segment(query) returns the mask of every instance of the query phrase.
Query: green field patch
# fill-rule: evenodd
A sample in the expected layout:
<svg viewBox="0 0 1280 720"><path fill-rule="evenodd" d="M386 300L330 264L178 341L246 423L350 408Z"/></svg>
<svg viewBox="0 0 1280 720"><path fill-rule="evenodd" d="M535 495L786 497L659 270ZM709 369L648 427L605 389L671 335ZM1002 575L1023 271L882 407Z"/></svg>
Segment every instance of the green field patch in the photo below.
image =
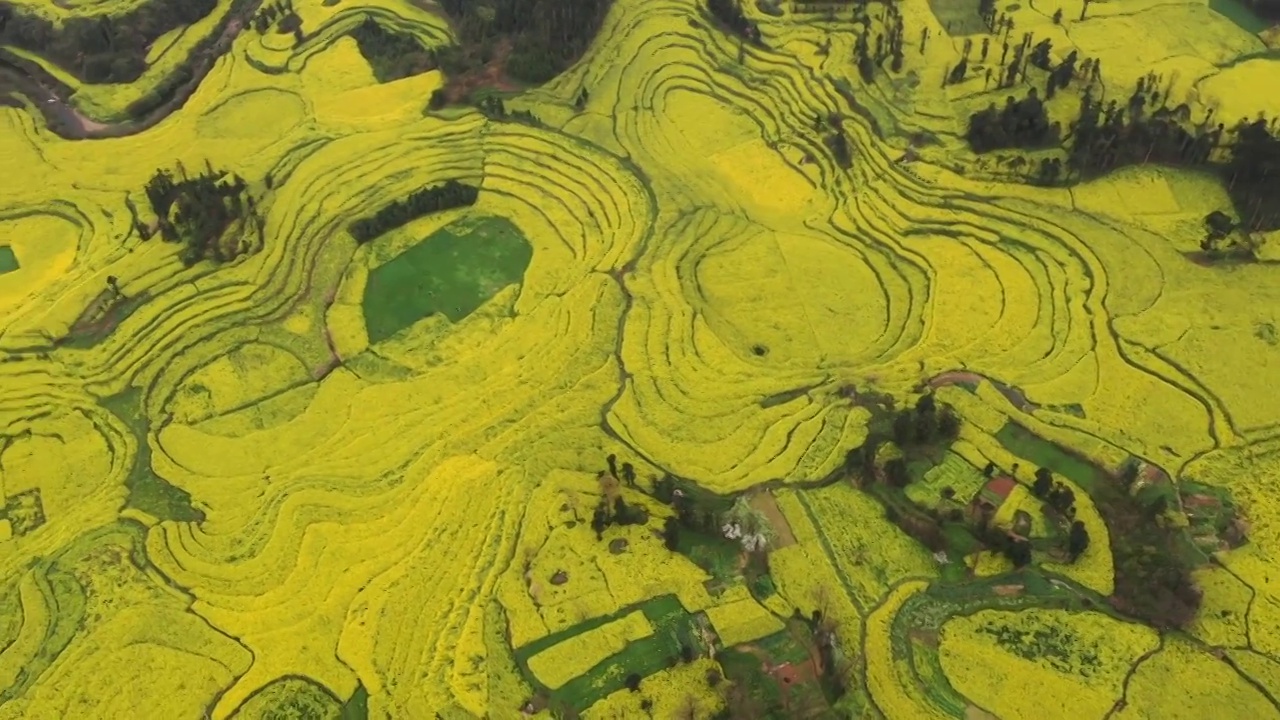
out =
<svg viewBox="0 0 1280 720"><path fill-rule="evenodd" d="M973 35L988 31L979 13L980 0L929 0L929 7L940 24L953 36Z"/></svg>
<svg viewBox="0 0 1280 720"><path fill-rule="evenodd" d="M738 576L738 564L742 549L739 543L728 540L721 535L682 529L677 539L675 550L711 575L713 584L721 590L731 584Z"/></svg>
<svg viewBox="0 0 1280 720"><path fill-rule="evenodd" d="M344 717L344 705L331 691L310 678L299 676L285 676L277 679L257 691L244 702L231 717L240 720L269 720L290 718L322 720L337 720Z"/></svg>
<svg viewBox="0 0 1280 720"><path fill-rule="evenodd" d="M75 348L86 348L91 347L102 341L112 333L119 324L144 304L149 298L145 292L135 296L127 297L109 289L96 296L73 324L60 344Z"/></svg>
<svg viewBox="0 0 1280 720"><path fill-rule="evenodd" d="M134 389L125 392L102 400L101 404L122 419L135 435L137 446L133 467L125 483L128 490L125 507L134 508L150 515L161 521L170 520L181 522L203 522L205 514L192 506L190 493L174 486L155 474L151 465L151 451L147 441L149 425L140 406L140 392Z"/></svg>
<svg viewBox="0 0 1280 720"><path fill-rule="evenodd" d="M747 694L751 700L737 702L740 707L762 708L768 717L807 718L831 717L831 707L813 663L814 653L806 638L810 631L804 623L792 620L788 628L753 642L718 651L717 656L726 678L738 692Z"/></svg>
<svg viewBox="0 0 1280 720"><path fill-rule="evenodd" d="M1226 18L1242 29L1251 34L1257 34L1269 28L1272 24L1257 15L1248 5L1238 0L1209 0L1208 4L1210 9Z"/></svg>
<svg viewBox="0 0 1280 720"><path fill-rule="evenodd" d="M350 698L343 705L341 709L340 716L341 720L367 720L368 716L368 692L362 682L357 687Z"/></svg>
<svg viewBox="0 0 1280 720"><path fill-rule="evenodd" d="M7 246L0 246L0 274L8 273L16 270L20 267L19 262L11 247Z"/></svg>
<svg viewBox="0 0 1280 720"><path fill-rule="evenodd" d="M1009 421L994 436L1009 452L1039 467L1047 468L1053 472L1066 478L1091 494L1100 487L1110 482L1100 469L1083 459L1066 452L1055 444L1041 438L1022 426Z"/></svg>
<svg viewBox="0 0 1280 720"><path fill-rule="evenodd" d="M628 677L634 675L644 678L670 667L680 660L682 646L701 652L697 617L686 610L675 595L663 595L620 610L616 613L592 619L528 644L515 651L516 661L525 679L549 701L551 708L562 716L568 712L578 713L607 696L624 688ZM629 643L626 648L603 661L584 674L553 690L541 683L529 669L528 660L535 655L567 639L616 620L638 609L644 614L655 631L649 637Z"/></svg>
<svg viewBox="0 0 1280 720"><path fill-rule="evenodd" d="M376 343L391 337L425 317L439 313L455 323L466 317L503 289L521 281L532 257L532 248L517 228L505 219L493 217L458 220L423 239L396 257L370 271L362 304L370 343Z"/></svg>

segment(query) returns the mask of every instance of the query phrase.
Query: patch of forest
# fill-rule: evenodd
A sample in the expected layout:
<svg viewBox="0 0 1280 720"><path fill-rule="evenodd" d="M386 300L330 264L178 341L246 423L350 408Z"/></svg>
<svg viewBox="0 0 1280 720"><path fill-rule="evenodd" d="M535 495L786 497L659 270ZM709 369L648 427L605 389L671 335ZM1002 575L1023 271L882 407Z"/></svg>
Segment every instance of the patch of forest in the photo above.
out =
<svg viewBox="0 0 1280 720"><path fill-rule="evenodd" d="M389 231L402 226L418 218L444 210L473 205L478 197L479 188L451 179L442 184L421 189L411 194L403 200L396 201L384 207L371 217L357 219L350 224L349 231L359 244L366 243Z"/></svg>
<svg viewBox="0 0 1280 720"><path fill-rule="evenodd" d="M742 11L741 6L737 0L707 0L707 9L711 15L733 33L746 40L759 44L761 40L760 32L757 24L749 20Z"/></svg>
<svg viewBox="0 0 1280 720"><path fill-rule="evenodd" d="M43 17L25 12L11 2L0 0L0 45L10 45L44 57L88 84L127 83L137 80L147 69L146 58L152 43L171 30L194 23L208 16L216 8L217 0L152 0L120 15L99 15L67 18L61 25Z"/></svg>
<svg viewBox="0 0 1280 720"><path fill-rule="evenodd" d="M1118 610L1160 629L1184 628L1194 621L1201 605L1203 594L1194 579L1194 572L1200 564L1197 554L1190 549L1186 533L1168 520L1165 514L1168 504L1158 495L1155 502L1128 491L1138 477L1137 464L1128 464L1122 471L1117 483L1099 483L1091 494L1108 528L1113 556L1115 584L1110 603Z"/></svg>
<svg viewBox="0 0 1280 720"><path fill-rule="evenodd" d="M387 30L371 18L367 18L349 34L357 44L362 55L370 65L377 80L381 83L385 83L430 71L437 67L437 60L433 52L419 43L413 36Z"/></svg>
<svg viewBox="0 0 1280 720"><path fill-rule="evenodd" d="M505 71L514 79L533 84L544 83L570 67L586 50L599 30L610 7L612 0L495 0L485 5L463 0L440 0L440 5L454 22L461 46L441 61L447 72L456 74L488 64L503 43L510 43Z"/></svg>
<svg viewBox="0 0 1280 720"><path fill-rule="evenodd" d="M1280 229L1280 174L1280 138L1275 131L1275 124L1262 117L1252 121L1242 120L1230 130L1209 111L1204 118L1194 120L1188 104L1171 105L1155 74L1140 79L1126 103L1112 99L1104 104L1093 97L1091 84L1081 92L1079 106L1066 131L1049 117L1045 102L1079 78L1100 79L1100 63L1087 61L1078 69L1075 51L1056 66L1049 61L1050 41L1044 40L1025 56L1015 51L1001 86L1011 86L1029 63L1048 71L1046 90L1042 95L1033 86L1021 99L1008 95L1002 108L992 104L970 116L966 138L972 150L978 154L1003 149L1036 150L1061 147L1065 159L1042 157L1031 181L1044 186L1095 178L1127 166L1150 164L1207 170L1222 179L1239 218L1239 228L1254 233ZM1208 252L1255 256L1257 248L1241 239L1231 246L1222 245L1224 238L1211 236L1203 248ZM1030 48L1029 40L1018 49Z"/></svg>
<svg viewBox="0 0 1280 720"><path fill-rule="evenodd" d="M134 217L135 229L145 241L158 232L164 241L184 244L180 257L187 268L205 259L220 263L229 261L249 252L253 245L249 232L256 229L259 247L262 241L263 225L254 200L244 180L237 175L206 165L205 172L190 178L180 164L177 177L169 170L158 170L145 187L145 194L156 219L153 227L141 221L131 201L126 201Z"/></svg>

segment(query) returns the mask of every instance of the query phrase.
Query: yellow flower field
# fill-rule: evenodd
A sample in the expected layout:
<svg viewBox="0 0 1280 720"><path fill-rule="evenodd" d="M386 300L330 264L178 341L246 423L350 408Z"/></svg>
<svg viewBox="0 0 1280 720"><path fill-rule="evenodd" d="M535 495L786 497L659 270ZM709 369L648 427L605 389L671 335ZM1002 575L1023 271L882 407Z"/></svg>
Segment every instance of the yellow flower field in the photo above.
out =
<svg viewBox="0 0 1280 720"><path fill-rule="evenodd" d="M1209 708L1225 717L1280 718L1280 712L1266 696L1227 665L1183 640L1169 637L1162 649L1137 668L1128 690L1128 704L1115 716L1124 719L1141 717L1200 718Z"/></svg>
<svg viewBox="0 0 1280 720"><path fill-rule="evenodd" d="M1077 613L1031 609L1018 612L988 610L948 621L942 628L940 647L941 663L951 684L974 704L1002 718L1033 717L1051 707L1070 707L1075 717L1102 718L1123 693L1123 680L1137 659L1157 646L1157 634L1145 627L1119 622L1097 612ZM1016 677L1020 687L1035 687L1035 692L1016 691L1008 679Z"/></svg>
<svg viewBox="0 0 1280 720"><path fill-rule="evenodd" d="M258 4L219 0L203 19L137 38L143 72L135 83L85 83L70 64L112 62L116 24L157 0L11 0L0 17L0 337L0 718L516 718L528 702L539 717L712 718L744 687L705 648L765 642L795 610L834 629L845 695L802 676L820 710L910 718L989 713L999 717L1276 717L1280 650L1280 423L1277 249L1229 268L1195 263L1207 213L1234 207L1226 186L1208 174L1146 165L1049 188L1032 184L1039 155L1016 167L1013 148L974 157L963 139L969 113L1046 82L1038 67L1015 89L984 86L976 55L1001 53L999 34L919 0L872 8L865 33L903 43L902 70L880 61L869 84L852 60L863 23L781 4L781 16L741 2L762 42L742 42L699 0L612 0L584 50L548 82L526 88L508 71L540 59L471 34L498 27L499 4L465 4L466 19L417 0L292 0L299 30L253 29ZM1125 587L1108 507L1068 480L1091 545L1073 564L1036 560L1020 573L991 551L945 566L908 531L896 499L933 509L946 486L967 504L991 461L1020 482L996 524L1025 509L1042 536L1032 460L1011 454L995 435L1011 421L1111 473L1133 456L1230 495L1246 544L1198 559L1199 614L1180 631L1159 632L1097 612ZM1278 111L1265 91L1280 71L1258 36L1202 2L1138 0L1077 8L1001 7L1059 65L1074 51L1107 67L1104 98L1122 107L1138 78L1156 71L1168 105L1209 126ZM964 377L934 395L962 418L958 442L902 454L925 479L898 490L855 486L856 449L891 422L879 392L908 407L938 375ZM221 240L246 251L232 259L189 262L188 246L141 237L170 223L147 187L161 169L178 181L214 177L253 201ZM767 559L719 536L719 504L762 488L777 498ZM357 230L393 204L452 180L477 189L475 203L415 218L370 238ZM60 28L91 17L62 63L13 43L40 17ZM442 241L457 221L504 221L524 263L508 276L491 234ZM696 532L681 525L678 502L654 498L667 475L712 507ZM632 642L650 652L602 680L582 675ZM1083 78L1048 102L1065 133ZM378 82L409 46L425 65L400 80ZM645 522L592 527L602 511L643 510ZM634 483L600 482L611 457L634 471ZM820 654L818 632L796 641L792 663ZM355 39L369 24L398 44L370 48ZM942 81L967 52L973 67L960 83ZM130 118L131 104L162 99L152 118ZM748 699L763 702L774 688L758 680ZM640 691L616 688L634 670ZM934 618L948 602L966 614Z"/></svg>
<svg viewBox="0 0 1280 720"><path fill-rule="evenodd" d="M784 624L779 618L751 597L741 599L715 605L705 610L721 643L727 647L756 640L784 629Z"/></svg>
<svg viewBox="0 0 1280 720"><path fill-rule="evenodd" d="M894 656L891 627L894 617L908 599L926 588L927 584L921 581L908 581L896 587L868 617L866 635L867 684L872 698L886 716L916 718L942 718L948 717L924 697L905 661Z"/></svg>
<svg viewBox="0 0 1280 720"><path fill-rule="evenodd" d="M653 717L679 717L708 718L713 716L724 706L721 697L707 685L705 678L707 673L716 667L715 663L705 658L692 663L680 665L648 677L639 693L623 690L613 693L592 707L583 717L588 720L624 720L628 718L641 716L645 713L640 704L646 700L653 702L649 711Z"/></svg>
<svg viewBox="0 0 1280 720"><path fill-rule="evenodd" d="M808 520L793 490L776 493L778 504L788 518L797 543L770 553L771 571L781 596L808 617L816 609L835 624L837 635L845 648L857 648L863 644L863 611L845 587L837 570L823 548L816 529Z"/></svg>
<svg viewBox="0 0 1280 720"><path fill-rule="evenodd" d="M937 576L937 563L930 552L887 520L880 506L869 497L842 483L803 496L822 525L818 528L833 551L836 565L850 582L857 600L865 607L870 607L887 594L890 588L905 578L927 578Z"/></svg>

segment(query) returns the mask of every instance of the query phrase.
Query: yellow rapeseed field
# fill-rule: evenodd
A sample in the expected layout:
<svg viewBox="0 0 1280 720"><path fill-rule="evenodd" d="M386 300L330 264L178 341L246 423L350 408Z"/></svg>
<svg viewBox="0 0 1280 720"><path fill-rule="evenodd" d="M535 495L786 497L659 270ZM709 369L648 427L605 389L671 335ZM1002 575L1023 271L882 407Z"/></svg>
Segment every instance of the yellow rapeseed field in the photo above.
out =
<svg viewBox="0 0 1280 720"><path fill-rule="evenodd" d="M1280 710L1253 684L1212 655L1180 638L1170 637L1157 653L1137 667L1129 684L1126 705L1115 717L1124 718L1166 717L1178 719L1203 717L1207 711L1226 717L1280 718Z"/></svg>
<svg viewBox="0 0 1280 720"><path fill-rule="evenodd" d="M866 641L867 685L876 706L889 717L917 718L921 720L949 717L937 708L924 696L922 688L916 682L907 660L893 652L892 620L906 601L927 587L924 581L907 581L896 587L868 617L866 629Z"/></svg>
<svg viewBox="0 0 1280 720"><path fill-rule="evenodd" d="M0 718L516 717L528 702L544 716L712 718L738 682L704 648L760 642L796 610L834 632L848 697L892 718L952 717L1272 718L1280 688L1280 503L1280 374L1280 279L1269 262L1215 268L1191 262L1208 213L1231 205L1215 179L1147 165L1062 188L1031 187L1000 151L974 161L959 139L968 112L1025 90L986 89L980 76L942 86L982 26L953 27L924 0L899 2L906 67L863 82L852 59L860 29L851 20L741 4L764 42L743 44L708 17L703 0L614 0L584 58L544 85L503 93L507 117L466 104L426 111L453 66L444 49L475 29L431 4L407 0L293 0L301 33L257 32L238 16L191 94L145 127L120 122L217 34L236 2L220 0L208 17L155 38L138 82L88 85L33 51L0 48L71 87L65 104L45 94L0 106L0 419ZM909 404L940 373L963 377L935 394L961 416L960 439L944 453L906 453L934 465L905 497L932 508L946 486L967 504L990 461L1020 482L996 524L1023 508L1045 530L1030 488L1036 467L995 437L1011 421L1111 472L1135 455L1172 476L1226 490L1242 512L1243 548L1214 550L1193 576L1205 599L1185 633L1152 630L1096 611L1047 610L1068 602L1103 607L1118 586L1106 510L1066 478L1091 545L1075 563L1036 562L1015 581L969 584L1013 570L1007 558L986 551L944 566L843 470L884 414L872 390ZM1073 8L1010 6L999 11L1052 48L1048 59L1103 59L1106 101L1123 104L1135 82L1151 71L1194 121L1224 122L1280 111L1263 91L1280 66L1257 38L1202 2L1138 0ZM244 185L263 230L235 260L183 264L181 244L139 237L158 222L144 189L159 169L187 179L217 168ZM662 532L677 510L652 492L665 474L724 498L765 485L778 499L768 578L739 578L764 566L724 538ZM528 264L510 277L485 264L498 255L482 232L409 271L375 311L379 280L460 220L508 222ZM449 179L479 188L476 204L422 217L360 245L351 223ZM382 84L351 34L367 20L438 55L444 67ZM655 652L636 692L574 681L633 642ZM16 0L17 9L49 19L123 15L145 0ZM935 626L904 628L898 613L925 590L927 603L969 602L962 617L907 616ZM647 522L592 528L596 508L621 501ZM601 482L611 456L635 470L635 484ZM893 37L891 16L873 7L867 36ZM694 662L671 661L703 624ZM1064 119L1081 81L1049 106ZM478 288L466 314L453 286ZM667 607L661 621L635 608Z"/></svg>
<svg viewBox="0 0 1280 720"><path fill-rule="evenodd" d="M937 562L929 551L887 520L881 507L869 497L846 485L840 484L805 494L803 502L808 503L820 521L819 529L833 553L836 566L850 584L857 599L863 607L871 607L888 593L890 588L906 578L931 578L937 575Z"/></svg>
<svg viewBox="0 0 1280 720"><path fill-rule="evenodd" d="M778 492L778 504L786 515L797 540L796 544L773 551L770 555L771 572L779 593L792 606L810 617L815 609L835 625L837 635L845 648L857 648L863 644L863 612L846 587L839 572L822 545L816 529L807 519L794 494Z"/></svg>
<svg viewBox="0 0 1280 720"><path fill-rule="evenodd" d="M623 689L606 697L583 714L585 720L624 720L628 718L644 716L646 711L641 705L647 700L653 704L647 712L653 717L676 718L680 717L701 718L713 717L723 706L723 699L706 681L707 673L716 668L716 663L708 659L698 659L691 663L681 664L650 676L644 682L639 693Z"/></svg>
<svg viewBox="0 0 1280 720"><path fill-rule="evenodd" d="M1123 693L1124 678L1137 658L1157 647L1157 633L1142 626L1120 622L1098 612L1071 613L1030 608L1019 612L987 610L948 621L942 628L939 648L942 665L952 686L974 704L1003 718L1033 717L1049 708L1071 708L1072 715L1083 718L1102 718ZM1035 688L1035 692L1018 691L1018 687ZM1010 685L1009 678L1017 678L1018 685Z"/></svg>
<svg viewBox="0 0 1280 720"><path fill-rule="evenodd" d="M705 610L720 642L726 647L748 642L770 635L783 629L785 624L780 619L750 596L744 598L718 604Z"/></svg>

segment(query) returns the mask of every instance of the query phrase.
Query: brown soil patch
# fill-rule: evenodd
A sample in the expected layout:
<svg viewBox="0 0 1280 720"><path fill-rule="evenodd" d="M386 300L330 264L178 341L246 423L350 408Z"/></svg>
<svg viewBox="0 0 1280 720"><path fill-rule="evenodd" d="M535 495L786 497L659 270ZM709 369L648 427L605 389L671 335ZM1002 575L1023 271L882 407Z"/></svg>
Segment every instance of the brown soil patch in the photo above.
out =
<svg viewBox="0 0 1280 720"><path fill-rule="evenodd" d="M776 539L772 549L778 549L796 544L795 539L789 524L779 507L772 492L764 491L753 494L749 500L750 506L763 514L767 518L776 535Z"/></svg>
<svg viewBox="0 0 1280 720"><path fill-rule="evenodd" d="M488 88L504 92L514 92L520 90L520 86L506 75L505 67L514 46L511 38L502 38L493 46L491 59L486 64L469 70L455 77L449 78L444 88L445 95L449 104L460 103L478 89ZM463 52L470 52L469 48Z"/></svg>
<svg viewBox="0 0 1280 720"><path fill-rule="evenodd" d="M1011 585L1003 585L995 586L993 590L997 596L1016 596L1022 594L1024 586L1020 584L1015 584Z"/></svg>
<svg viewBox="0 0 1280 720"><path fill-rule="evenodd" d="M908 632L910 640L935 649L939 647L939 633L935 630L913 629Z"/></svg>

